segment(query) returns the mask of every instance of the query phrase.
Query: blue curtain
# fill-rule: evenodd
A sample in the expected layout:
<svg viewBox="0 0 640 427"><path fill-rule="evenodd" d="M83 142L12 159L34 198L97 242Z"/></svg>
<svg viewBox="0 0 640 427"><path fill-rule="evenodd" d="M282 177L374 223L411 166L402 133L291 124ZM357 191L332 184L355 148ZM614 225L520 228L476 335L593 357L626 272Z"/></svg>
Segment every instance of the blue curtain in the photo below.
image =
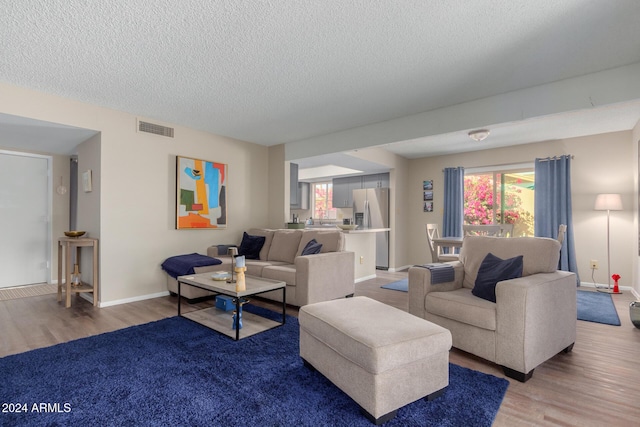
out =
<svg viewBox="0 0 640 427"><path fill-rule="evenodd" d="M535 206L534 210L535 220L534 230L537 237L544 237L557 238L560 223L566 224L567 228L561 251L559 266L560 270L569 271L578 274L575 252L572 218L571 184L570 171L571 155L540 159L535 159L535 194L534 198Z"/></svg>
<svg viewBox="0 0 640 427"><path fill-rule="evenodd" d="M457 167L455 168L444 168L444 201L442 237L463 237L464 207L464 167Z"/></svg>

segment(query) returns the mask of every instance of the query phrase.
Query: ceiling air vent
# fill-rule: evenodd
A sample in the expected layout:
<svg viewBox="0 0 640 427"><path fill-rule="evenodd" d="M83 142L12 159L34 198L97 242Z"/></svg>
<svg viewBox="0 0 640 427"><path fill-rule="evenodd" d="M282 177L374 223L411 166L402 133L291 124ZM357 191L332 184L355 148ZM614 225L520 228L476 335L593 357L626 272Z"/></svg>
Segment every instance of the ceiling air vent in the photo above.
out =
<svg viewBox="0 0 640 427"><path fill-rule="evenodd" d="M169 127L138 120L138 132L145 132L172 138L174 137L174 129Z"/></svg>

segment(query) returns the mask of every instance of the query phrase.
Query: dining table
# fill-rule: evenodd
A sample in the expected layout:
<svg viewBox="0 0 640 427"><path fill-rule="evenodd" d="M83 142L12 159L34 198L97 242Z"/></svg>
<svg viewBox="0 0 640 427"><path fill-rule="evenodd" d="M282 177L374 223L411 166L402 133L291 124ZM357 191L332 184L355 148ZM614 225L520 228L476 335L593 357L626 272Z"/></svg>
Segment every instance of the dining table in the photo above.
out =
<svg viewBox="0 0 640 427"><path fill-rule="evenodd" d="M434 237L432 240L435 246L439 247L438 253L443 253L442 248L449 248L450 253L458 253L454 248L461 248L463 241L463 237L450 236L452 237Z"/></svg>

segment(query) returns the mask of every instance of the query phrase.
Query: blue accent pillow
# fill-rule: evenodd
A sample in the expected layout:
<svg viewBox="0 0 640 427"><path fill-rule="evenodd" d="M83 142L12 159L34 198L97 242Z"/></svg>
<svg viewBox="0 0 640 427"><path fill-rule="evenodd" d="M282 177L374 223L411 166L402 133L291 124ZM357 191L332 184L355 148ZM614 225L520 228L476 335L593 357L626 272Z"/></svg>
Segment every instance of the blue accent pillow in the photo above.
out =
<svg viewBox="0 0 640 427"><path fill-rule="evenodd" d="M306 245L301 254L302 255L309 255L316 254L320 253L323 245L322 244L317 242L315 239L311 239Z"/></svg>
<svg viewBox="0 0 640 427"><path fill-rule="evenodd" d="M246 259L259 259L260 252L265 242L266 238L263 236L256 236L250 235L243 231L243 238L239 248L238 249L238 255L244 255Z"/></svg>
<svg viewBox="0 0 640 427"><path fill-rule="evenodd" d="M495 303L496 299L495 288L498 282L521 277L523 270L523 255L504 260L490 253L488 253L481 264L477 276L472 293L473 295Z"/></svg>

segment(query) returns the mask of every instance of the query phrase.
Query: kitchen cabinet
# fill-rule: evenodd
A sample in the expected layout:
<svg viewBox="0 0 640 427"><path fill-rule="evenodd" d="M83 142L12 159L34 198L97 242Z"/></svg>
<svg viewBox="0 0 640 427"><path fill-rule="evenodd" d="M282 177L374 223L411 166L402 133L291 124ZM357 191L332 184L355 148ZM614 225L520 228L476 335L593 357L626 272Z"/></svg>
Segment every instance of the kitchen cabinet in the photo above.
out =
<svg viewBox="0 0 640 427"><path fill-rule="evenodd" d="M388 188L390 185L389 173L381 173L379 174L375 174L360 176L337 178L333 178L333 208L353 208L353 190L365 188Z"/></svg>
<svg viewBox="0 0 640 427"><path fill-rule="evenodd" d="M332 204L334 208L351 208L353 204L353 190L362 188L362 176L353 176L355 177L334 178L332 182L333 186L333 195Z"/></svg>
<svg viewBox="0 0 640 427"><path fill-rule="evenodd" d="M294 163L290 163L290 209L309 209L310 185L309 183L301 182L298 181L298 165Z"/></svg>
<svg viewBox="0 0 640 427"><path fill-rule="evenodd" d="M300 206L300 197L298 183L298 164L290 163L290 207L293 208Z"/></svg>
<svg viewBox="0 0 640 427"><path fill-rule="evenodd" d="M362 178L363 183L362 188L387 188L390 186L390 182L389 173L382 173L378 174L365 175Z"/></svg>
<svg viewBox="0 0 640 427"><path fill-rule="evenodd" d="M310 205L310 183L302 182L298 182L298 197L300 204L294 209L308 210Z"/></svg>

